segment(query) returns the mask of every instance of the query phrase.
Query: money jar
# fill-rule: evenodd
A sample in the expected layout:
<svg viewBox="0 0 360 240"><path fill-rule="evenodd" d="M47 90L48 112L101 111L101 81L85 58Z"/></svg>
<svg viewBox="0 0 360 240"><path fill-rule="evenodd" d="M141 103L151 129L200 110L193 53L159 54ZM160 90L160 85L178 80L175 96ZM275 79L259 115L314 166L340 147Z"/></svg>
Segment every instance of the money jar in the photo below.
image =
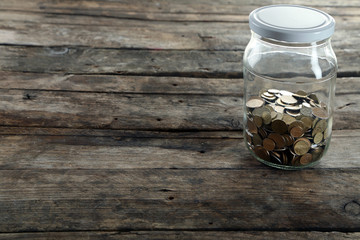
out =
<svg viewBox="0 0 360 240"><path fill-rule="evenodd" d="M249 18L249 24L251 31L251 38L245 50L243 59L244 85L244 137L246 145L253 157L264 164L277 168L293 170L314 166L323 158L329 146L332 132L334 99L337 68L337 60L331 45L331 40L335 27L335 21L328 13L312 8L295 5L272 5L259 8L251 12Z"/></svg>

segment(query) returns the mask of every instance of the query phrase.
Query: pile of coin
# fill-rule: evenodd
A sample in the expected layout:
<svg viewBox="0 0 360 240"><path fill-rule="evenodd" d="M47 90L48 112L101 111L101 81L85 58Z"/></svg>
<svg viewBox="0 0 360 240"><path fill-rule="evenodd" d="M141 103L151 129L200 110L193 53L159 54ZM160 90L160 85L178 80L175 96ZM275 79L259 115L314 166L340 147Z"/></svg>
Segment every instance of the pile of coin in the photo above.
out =
<svg viewBox="0 0 360 240"><path fill-rule="evenodd" d="M328 142L331 131L331 120L327 106L318 99L317 95L313 93L309 94L303 91L293 93L285 90L269 89L261 92L259 96L252 96L246 103L246 111L247 115L246 122L246 137L249 148L260 158L265 161L275 164L293 166L303 166L320 159Z"/></svg>

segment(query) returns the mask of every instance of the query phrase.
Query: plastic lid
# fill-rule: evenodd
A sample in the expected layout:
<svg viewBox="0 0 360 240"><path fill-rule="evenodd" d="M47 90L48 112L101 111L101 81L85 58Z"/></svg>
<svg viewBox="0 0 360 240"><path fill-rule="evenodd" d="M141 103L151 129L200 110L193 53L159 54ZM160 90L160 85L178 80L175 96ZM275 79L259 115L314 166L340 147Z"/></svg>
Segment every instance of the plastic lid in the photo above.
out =
<svg viewBox="0 0 360 240"><path fill-rule="evenodd" d="M264 37L275 39L280 41L295 42L311 42L320 41L330 37L333 33L335 28L335 19L328 14L322 11L316 9L303 6L293 5L270 5L255 10L250 13L249 20L249 24L252 31Z"/></svg>

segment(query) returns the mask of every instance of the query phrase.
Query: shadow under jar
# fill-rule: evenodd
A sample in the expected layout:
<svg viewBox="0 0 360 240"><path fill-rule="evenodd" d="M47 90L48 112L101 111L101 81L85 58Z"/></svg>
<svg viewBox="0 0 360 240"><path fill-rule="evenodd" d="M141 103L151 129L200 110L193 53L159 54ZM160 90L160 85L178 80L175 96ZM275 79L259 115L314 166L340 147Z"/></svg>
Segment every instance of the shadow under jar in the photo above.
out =
<svg viewBox="0 0 360 240"><path fill-rule="evenodd" d="M244 58L244 134L246 145L254 157L261 162L270 166L282 169L299 169L315 165L324 155L328 149L331 137L333 117L333 111L337 66L337 60L332 48L330 39L334 31L336 21L329 15L316 9L294 5L271 5L254 10L250 15L249 23L252 35L251 39L245 50Z"/></svg>

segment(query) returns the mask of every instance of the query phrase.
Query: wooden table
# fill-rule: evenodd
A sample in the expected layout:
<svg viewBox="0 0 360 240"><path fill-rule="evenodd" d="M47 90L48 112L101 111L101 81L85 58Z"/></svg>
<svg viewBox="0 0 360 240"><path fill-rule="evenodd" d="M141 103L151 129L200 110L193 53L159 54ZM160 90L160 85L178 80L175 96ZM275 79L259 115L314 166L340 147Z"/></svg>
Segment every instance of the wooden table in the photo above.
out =
<svg viewBox="0 0 360 240"><path fill-rule="evenodd" d="M0 5L0 202L0 239L247 239L337 239L360 238L360 51L360 4L358 0L309 1L309 5L326 11L334 16L337 22L333 45L339 61L333 138L329 152L317 167L300 171L281 171L264 166L253 159L245 148L242 132L242 55L249 38L248 13L259 6L286 1L185 0L173 1L48 0L1 0ZM303 1L294 0L285 2L303 5Z"/></svg>

